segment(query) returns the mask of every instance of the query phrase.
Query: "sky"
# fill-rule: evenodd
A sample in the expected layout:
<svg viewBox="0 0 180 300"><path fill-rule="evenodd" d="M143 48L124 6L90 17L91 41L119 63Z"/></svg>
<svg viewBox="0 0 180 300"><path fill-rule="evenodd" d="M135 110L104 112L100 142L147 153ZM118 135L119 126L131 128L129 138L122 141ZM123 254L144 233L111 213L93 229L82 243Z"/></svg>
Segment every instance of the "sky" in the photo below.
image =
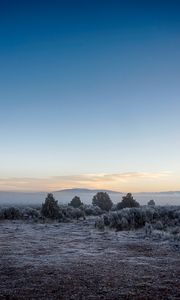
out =
<svg viewBox="0 0 180 300"><path fill-rule="evenodd" d="M0 190L38 191L55 190L74 187L105 188L126 192L180 190L180 16L180 2L175 0L167 1L147 1L83 0L79 1L67 0L36 1L0 0L0 7L0 186Z"/></svg>

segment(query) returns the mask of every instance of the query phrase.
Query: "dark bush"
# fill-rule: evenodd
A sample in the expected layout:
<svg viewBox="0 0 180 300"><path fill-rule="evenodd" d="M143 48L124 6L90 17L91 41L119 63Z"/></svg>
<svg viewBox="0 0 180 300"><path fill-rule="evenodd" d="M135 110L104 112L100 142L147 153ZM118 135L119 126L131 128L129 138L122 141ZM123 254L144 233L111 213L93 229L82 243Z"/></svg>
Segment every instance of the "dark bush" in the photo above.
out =
<svg viewBox="0 0 180 300"><path fill-rule="evenodd" d="M109 218L105 215L103 216L104 222L104 224L105 226L109 226L110 224Z"/></svg>
<svg viewBox="0 0 180 300"><path fill-rule="evenodd" d="M155 202L152 198L152 200L149 200L147 204L149 205L147 206L155 206Z"/></svg>
<svg viewBox="0 0 180 300"><path fill-rule="evenodd" d="M83 204L78 196L75 196L71 201L69 204L71 206L75 208L78 208L83 205Z"/></svg>
<svg viewBox="0 0 180 300"><path fill-rule="evenodd" d="M21 211L17 208L13 207L10 207L3 210L4 219L14 220L17 219L21 219L22 215Z"/></svg>
<svg viewBox="0 0 180 300"><path fill-rule="evenodd" d="M42 204L41 213L44 217L52 219L58 219L60 216L60 210L58 205L58 201L55 200L53 196L53 194L49 193L46 198L45 201L46 202Z"/></svg>
<svg viewBox="0 0 180 300"><path fill-rule="evenodd" d="M84 210L86 215L88 216L92 215L96 215L95 211L93 206L87 205L85 205Z"/></svg>
<svg viewBox="0 0 180 300"><path fill-rule="evenodd" d="M40 211L34 208L26 207L28 208L24 208L22 211L23 219L32 219L36 220L40 218Z"/></svg>
<svg viewBox="0 0 180 300"><path fill-rule="evenodd" d="M128 208L135 207L139 207L140 205L133 197L131 193L129 193L125 196L123 196L122 201L117 204L117 209L120 210L118 209Z"/></svg>
<svg viewBox="0 0 180 300"><path fill-rule="evenodd" d="M111 208L113 204L109 196L106 192L99 192L93 197L92 202L92 204L95 206L97 206L101 208L101 209L105 211L109 211Z"/></svg>

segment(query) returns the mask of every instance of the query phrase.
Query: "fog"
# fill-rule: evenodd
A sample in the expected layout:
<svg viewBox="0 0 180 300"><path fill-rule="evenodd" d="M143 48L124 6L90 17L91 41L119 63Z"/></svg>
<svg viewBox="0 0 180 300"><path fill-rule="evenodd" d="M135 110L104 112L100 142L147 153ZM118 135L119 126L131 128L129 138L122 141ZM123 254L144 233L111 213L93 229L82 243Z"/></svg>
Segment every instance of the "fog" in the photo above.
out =
<svg viewBox="0 0 180 300"><path fill-rule="evenodd" d="M0 192L0 206L19 205L31 205L35 206L41 205L45 198L47 193L45 192L28 193L22 192ZM150 199L154 199L157 205L180 205L180 192L166 192L162 193L134 193L133 196L141 205L145 205ZM70 190L65 190L53 192L54 196L59 203L66 204L70 202L75 195L80 197L82 202L86 204L91 204L93 196L100 190L72 189ZM115 192L111 191L108 191L110 197L115 204L121 201L122 197L124 193Z"/></svg>

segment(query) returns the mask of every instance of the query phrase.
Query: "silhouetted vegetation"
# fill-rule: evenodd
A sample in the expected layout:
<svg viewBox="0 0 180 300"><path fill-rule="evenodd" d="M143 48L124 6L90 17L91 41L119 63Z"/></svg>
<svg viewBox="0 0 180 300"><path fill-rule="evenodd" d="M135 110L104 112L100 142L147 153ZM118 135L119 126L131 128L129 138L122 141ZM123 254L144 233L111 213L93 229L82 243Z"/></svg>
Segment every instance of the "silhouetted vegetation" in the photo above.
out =
<svg viewBox="0 0 180 300"><path fill-rule="evenodd" d="M126 194L128 195L122 197L122 201L117 204L117 209L119 210L124 208L139 207L140 205L133 197L131 193Z"/></svg>
<svg viewBox="0 0 180 300"><path fill-rule="evenodd" d="M155 202L152 198L152 200L149 200L147 204L149 205L147 206L155 206Z"/></svg>
<svg viewBox="0 0 180 300"><path fill-rule="evenodd" d="M97 216L95 223L96 228L103 230L107 227L117 230L132 230L144 227L147 236L160 237L164 239L173 239L180 240L180 207L170 206L154 206L155 203L152 199L147 206L139 207L139 204L130 193L123 197L122 201L116 206L116 210L114 210L112 201L107 193L99 192L93 198L93 205L82 205L82 203L78 197L74 197L71 202L75 205L80 205L78 208L71 205L58 205L58 201L54 199L53 194L48 194L41 208L33 208L27 207L15 208L17 207L0 208L0 220L27 220L35 222L45 222L49 219L60 222L68 222L74 220L85 219L86 216Z"/></svg>
<svg viewBox="0 0 180 300"><path fill-rule="evenodd" d="M93 197L92 202L92 204L95 206L97 206L101 208L101 209L105 211L109 211L112 208L113 204L108 194L109 193L103 192L99 192Z"/></svg>
<svg viewBox="0 0 180 300"><path fill-rule="evenodd" d="M10 207L8 208L2 209L0 213L0 219L7 219L11 220L20 219L22 218L22 211L21 213L20 209L14 207Z"/></svg>
<svg viewBox="0 0 180 300"><path fill-rule="evenodd" d="M60 210L58 205L58 201L55 200L53 196L53 194L49 193L46 198L44 204L42 204L42 207L41 212L44 217L52 219L58 219L59 217Z"/></svg>
<svg viewBox="0 0 180 300"><path fill-rule="evenodd" d="M78 208L82 206L83 204L78 196L75 196L71 201L69 204L71 206L75 208Z"/></svg>

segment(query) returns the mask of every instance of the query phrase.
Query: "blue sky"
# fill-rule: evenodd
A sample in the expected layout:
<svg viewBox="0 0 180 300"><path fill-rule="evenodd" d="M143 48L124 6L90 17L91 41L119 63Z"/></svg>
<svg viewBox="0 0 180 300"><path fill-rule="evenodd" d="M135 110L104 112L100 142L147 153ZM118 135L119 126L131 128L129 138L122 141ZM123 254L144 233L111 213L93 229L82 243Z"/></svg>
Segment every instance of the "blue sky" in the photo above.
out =
<svg viewBox="0 0 180 300"><path fill-rule="evenodd" d="M0 2L0 134L1 138L0 159L0 189L12 189L29 190L74 187L80 186L87 187L110 188L127 191L180 189L180 117L180 5L179 1L31 1L9 1ZM42 183L35 186L39 179ZM79 175L82 180L76 180Z"/></svg>

